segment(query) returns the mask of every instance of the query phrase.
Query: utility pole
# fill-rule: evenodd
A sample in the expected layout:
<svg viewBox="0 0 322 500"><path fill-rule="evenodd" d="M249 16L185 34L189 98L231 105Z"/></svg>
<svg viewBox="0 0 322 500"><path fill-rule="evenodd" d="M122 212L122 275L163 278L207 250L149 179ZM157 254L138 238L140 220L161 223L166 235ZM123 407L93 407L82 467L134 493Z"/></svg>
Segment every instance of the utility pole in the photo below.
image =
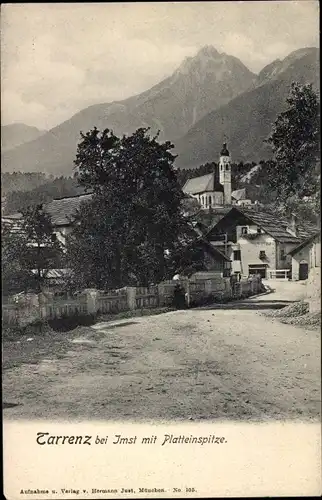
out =
<svg viewBox="0 0 322 500"><path fill-rule="evenodd" d="M228 243L228 237L227 233L219 233L221 234L217 234L216 237L223 237L224 239L224 252L227 257Z"/></svg>

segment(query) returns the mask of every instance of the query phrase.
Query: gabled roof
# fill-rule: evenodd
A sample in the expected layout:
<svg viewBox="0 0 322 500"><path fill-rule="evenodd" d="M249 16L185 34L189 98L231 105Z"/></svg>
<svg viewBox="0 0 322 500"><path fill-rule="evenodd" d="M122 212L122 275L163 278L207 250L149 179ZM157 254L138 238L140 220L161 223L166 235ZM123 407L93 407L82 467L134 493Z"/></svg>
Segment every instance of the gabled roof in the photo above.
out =
<svg viewBox="0 0 322 500"><path fill-rule="evenodd" d="M259 194L259 190L257 186L252 186L248 184L247 185L241 188L232 191L232 198L236 200L236 201L245 200L250 200L254 203L257 199L258 201Z"/></svg>
<svg viewBox="0 0 322 500"><path fill-rule="evenodd" d="M52 200L51 202L44 207L51 217L52 224L56 226L63 225L69 225L71 220L75 215L76 211L79 209L81 202L86 201L91 199L92 194L84 194L77 196Z"/></svg>
<svg viewBox="0 0 322 500"><path fill-rule="evenodd" d="M199 244L206 248L208 252L212 255L216 257L224 260L230 262L230 258L225 255L225 254L215 247L204 238L200 237L188 244L187 247L192 246L198 245Z"/></svg>
<svg viewBox="0 0 322 500"><path fill-rule="evenodd" d="M79 209L81 202L89 200L92 196L92 194L84 194L70 197L61 198L55 199L48 203L49 204L44 204L44 209L51 217L52 224L55 226L60 226L69 225L76 213L77 209ZM13 223L18 220L22 218L22 213L17 213L12 215L2 216L2 223Z"/></svg>
<svg viewBox="0 0 322 500"><path fill-rule="evenodd" d="M304 248L309 245L319 236L320 236L320 231L316 231L316 233L307 238L299 245L294 248L289 252L287 253L292 256L294 256L295 255Z"/></svg>
<svg viewBox="0 0 322 500"><path fill-rule="evenodd" d="M194 220L194 221L199 222L205 226L206 230L206 232L208 232L208 228L211 227L221 219L227 213L228 213L231 207L224 206L222 207L212 207L210 211L206 211L202 209L201 209L190 217Z"/></svg>
<svg viewBox="0 0 322 500"><path fill-rule="evenodd" d="M217 181L215 172L208 174L190 179L188 179L182 189L184 193L196 194L204 192L210 192L214 191L223 192L224 190L222 185Z"/></svg>
<svg viewBox="0 0 322 500"><path fill-rule="evenodd" d="M268 234L281 243L301 243L303 239L307 238L316 232L316 227L308 223L297 227L297 236L292 235L286 229L289 225L288 220L271 213L248 208L233 207L219 222L211 226L207 234L209 234L216 226L220 222L236 213L236 217L243 216L251 222L264 230Z"/></svg>

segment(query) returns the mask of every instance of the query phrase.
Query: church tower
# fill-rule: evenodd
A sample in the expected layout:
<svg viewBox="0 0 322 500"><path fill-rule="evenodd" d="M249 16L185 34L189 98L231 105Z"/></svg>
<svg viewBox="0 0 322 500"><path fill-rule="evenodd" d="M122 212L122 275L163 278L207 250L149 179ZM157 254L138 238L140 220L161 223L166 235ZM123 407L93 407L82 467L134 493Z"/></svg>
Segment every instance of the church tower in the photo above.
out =
<svg viewBox="0 0 322 500"><path fill-rule="evenodd" d="M220 153L219 168L219 183L223 186L224 190L224 205L231 205L232 201L231 200L231 158L225 142L222 149Z"/></svg>

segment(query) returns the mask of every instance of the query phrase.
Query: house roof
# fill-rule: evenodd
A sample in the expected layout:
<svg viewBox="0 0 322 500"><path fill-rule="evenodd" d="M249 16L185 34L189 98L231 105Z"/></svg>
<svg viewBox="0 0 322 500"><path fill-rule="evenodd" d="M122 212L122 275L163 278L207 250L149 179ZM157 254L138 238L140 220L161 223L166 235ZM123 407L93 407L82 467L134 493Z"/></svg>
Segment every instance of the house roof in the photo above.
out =
<svg viewBox="0 0 322 500"><path fill-rule="evenodd" d="M258 200L259 194L259 190L257 186L253 186L248 184L247 185L241 188L232 191L232 198L236 200L237 201L249 199L253 202L257 200Z"/></svg>
<svg viewBox="0 0 322 500"><path fill-rule="evenodd" d="M214 191L223 192L224 190L223 186L217 181L215 172L208 174L190 179L188 179L182 189L184 193L196 194L204 192L210 192Z"/></svg>
<svg viewBox="0 0 322 500"><path fill-rule="evenodd" d="M233 207L219 222L235 213L238 216L244 216L250 221L262 228L265 232L281 243L301 243L303 239L307 238L316 232L316 226L307 223L304 225L297 225L297 236L292 235L291 233L287 231L287 227L289 227L289 221L286 219L271 213L247 208L240 208ZM216 223L209 229L208 234L218 224Z"/></svg>
<svg viewBox="0 0 322 500"><path fill-rule="evenodd" d="M215 247L204 238L203 237L199 237L188 245L186 246L194 246L199 244L206 248L209 253L216 257L227 261L230 262L230 258L225 255L225 254Z"/></svg>
<svg viewBox="0 0 322 500"><path fill-rule="evenodd" d="M71 197L59 198L53 200L47 204L43 205L45 210L51 217L52 224L55 226L60 226L69 225L81 203L82 202L88 200L92 197L92 194L84 194ZM18 220L22 218L22 213L17 213L9 215L5 216L2 216L2 223L13 223Z"/></svg>
<svg viewBox="0 0 322 500"><path fill-rule="evenodd" d="M17 220L21 219L22 215L21 213L14 213L16 214L7 215L3 215L2 217L2 221L7 222L13 222Z"/></svg>
<svg viewBox="0 0 322 500"><path fill-rule="evenodd" d="M230 262L230 258L228 257L222 252L217 248L210 244L210 243L203 239L202 242L205 244L207 244L207 249L212 253L220 257L228 262Z"/></svg>
<svg viewBox="0 0 322 500"><path fill-rule="evenodd" d="M92 196L92 194L84 194L77 196L52 200L50 203L45 206L45 210L48 212L51 217L52 222L54 226L65 225L69 225L71 220L75 215L77 209L79 209L81 202L89 200Z"/></svg>
<svg viewBox="0 0 322 500"><path fill-rule="evenodd" d="M289 252L287 253L292 256L294 256L295 255L304 248L309 245L320 235L320 231L315 231L317 232L304 240L304 241L294 248Z"/></svg>
<svg viewBox="0 0 322 500"><path fill-rule="evenodd" d="M246 188L243 188L239 189L232 191L231 195L232 197L233 198L238 201L244 199L246 199Z"/></svg>

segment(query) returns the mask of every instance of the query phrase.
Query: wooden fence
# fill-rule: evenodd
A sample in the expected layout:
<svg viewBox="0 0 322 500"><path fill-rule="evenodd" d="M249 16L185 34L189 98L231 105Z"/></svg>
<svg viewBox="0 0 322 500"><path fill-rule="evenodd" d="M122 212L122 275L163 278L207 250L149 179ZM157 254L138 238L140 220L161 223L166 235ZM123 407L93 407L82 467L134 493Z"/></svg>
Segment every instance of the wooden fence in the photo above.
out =
<svg viewBox="0 0 322 500"><path fill-rule="evenodd" d="M153 308L158 306L159 304L159 297L158 288L157 286L154 286L150 287L137 287L136 290L135 301L136 299L136 308L140 309L141 308Z"/></svg>
<svg viewBox="0 0 322 500"><path fill-rule="evenodd" d="M60 318L77 314L82 315L88 314L88 312L86 296L82 296L74 300L70 299L65 301L63 300L54 301L50 303L42 305L44 307L40 307L40 311L41 319L49 319Z"/></svg>
<svg viewBox="0 0 322 500"><path fill-rule="evenodd" d="M126 289L123 289L116 292L102 293L98 296L98 303L97 312L104 314L114 313L124 311L128 309L128 305L127 294Z"/></svg>
<svg viewBox="0 0 322 500"><path fill-rule="evenodd" d="M46 294L32 295L27 298L22 294L16 302L10 301L2 307L3 325L16 325L23 326L35 322L75 315L89 315L108 314L131 310L146 308L154 308L160 306L168 306L173 303L174 291L178 285L183 289L188 304L197 303L206 297L217 298L236 298L259 293L262 288L261 279L257 277L235 283L230 282L229 278L213 277L209 279L193 279L173 280L165 281L156 286L146 287L126 287L119 290L104 292L94 289L85 290L77 296L64 299L60 297L55 298L53 294Z"/></svg>

